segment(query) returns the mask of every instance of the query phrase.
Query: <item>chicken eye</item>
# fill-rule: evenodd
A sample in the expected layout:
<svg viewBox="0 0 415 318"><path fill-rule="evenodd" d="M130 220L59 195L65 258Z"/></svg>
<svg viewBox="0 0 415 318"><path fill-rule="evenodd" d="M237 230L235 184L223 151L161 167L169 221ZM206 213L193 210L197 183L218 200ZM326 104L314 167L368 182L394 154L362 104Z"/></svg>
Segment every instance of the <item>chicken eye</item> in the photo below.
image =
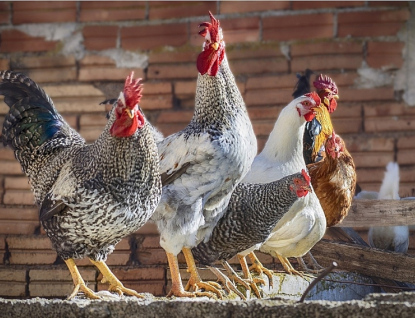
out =
<svg viewBox="0 0 415 318"><path fill-rule="evenodd" d="M302 103L306 106L309 106L310 104L310 102L308 101L304 101L304 103Z"/></svg>

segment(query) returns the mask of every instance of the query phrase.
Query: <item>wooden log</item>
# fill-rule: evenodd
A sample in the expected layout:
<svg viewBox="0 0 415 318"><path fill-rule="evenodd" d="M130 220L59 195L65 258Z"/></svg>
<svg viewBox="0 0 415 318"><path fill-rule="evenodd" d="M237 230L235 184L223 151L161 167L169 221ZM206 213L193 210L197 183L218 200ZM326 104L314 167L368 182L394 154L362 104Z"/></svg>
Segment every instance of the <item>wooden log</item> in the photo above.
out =
<svg viewBox="0 0 415 318"><path fill-rule="evenodd" d="M346 218L341 223L336 225L342 227L357 227L380 226L410 225L415 224L415 200L354 200Z"/></svg>
<svg viewBox="0 0 415 318"><path fill-rule="evenodd" d="M389 252L354 244L335 242L326 240L322 240L315 245L311 251L313 255L321 265L326 266L334 261L338 262L338 269L348 271L357 272L364 275L377 277L404 282L415 283L415 257L407 254Z"/></svg>

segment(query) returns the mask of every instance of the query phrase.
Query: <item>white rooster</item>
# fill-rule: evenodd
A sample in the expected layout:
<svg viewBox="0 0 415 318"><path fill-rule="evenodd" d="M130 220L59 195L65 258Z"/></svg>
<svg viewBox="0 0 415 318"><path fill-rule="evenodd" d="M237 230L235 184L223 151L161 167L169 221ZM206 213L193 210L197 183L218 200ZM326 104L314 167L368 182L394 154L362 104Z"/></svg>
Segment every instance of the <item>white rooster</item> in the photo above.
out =
<svg viewBox="0 0 415 318"><path fill-rule="evenodd" d="M161 235L160 244L166 251L172 277L172 288L169 294L180 297L194 297L195 293L187 292L191 285L195 291L201 288L215 293L220 297L219 284L203 282L198 274L193 257L190 249L209 236L220 217L226 208L233 190L249 170L257 150L256 138L243 100L227 62L222 32L218 21L210 13L211 23L206 22L201 24L204 28L198 33L205 38L204 48L197 61L198 74L194 117L185 129L166 138L158 144L163 188L161 201L153 217ZM177 258L181 250L184 254L191 276L185 291L182 285Z"/></svg>

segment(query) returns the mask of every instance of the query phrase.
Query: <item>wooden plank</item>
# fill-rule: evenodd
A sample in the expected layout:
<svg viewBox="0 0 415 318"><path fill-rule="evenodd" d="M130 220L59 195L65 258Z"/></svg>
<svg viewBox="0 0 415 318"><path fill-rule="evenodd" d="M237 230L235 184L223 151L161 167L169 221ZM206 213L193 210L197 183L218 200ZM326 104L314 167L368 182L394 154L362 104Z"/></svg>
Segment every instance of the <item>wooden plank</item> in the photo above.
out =
<svg viewBox="0 0 415 318"><path fill-rule="evenodd" d="M354 200L346 218L341 223L335 226L346 227L358 227L379 226L408 225L415 224L415 200Z"/></svg>
<svg viewBox="0 0 415 318"><path fill-rule="evenodd" d="M316 260L322 265L327 266L335 260L338 264L338 269L348 271L357 272L364 275L377 277L404 282L415 283L415 257L407 254L389 252L358 245L345 243L335 242L326 240L322 240L315 245L311 251Z"/></svg>

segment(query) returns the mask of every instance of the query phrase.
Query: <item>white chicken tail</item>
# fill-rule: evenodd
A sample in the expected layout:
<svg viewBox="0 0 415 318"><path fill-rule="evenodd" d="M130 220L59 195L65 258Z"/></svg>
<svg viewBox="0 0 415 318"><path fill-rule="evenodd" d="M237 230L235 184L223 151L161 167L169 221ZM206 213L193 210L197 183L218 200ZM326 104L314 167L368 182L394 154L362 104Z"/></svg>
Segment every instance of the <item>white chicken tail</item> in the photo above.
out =
<svg viewBox="0 0 415 318"><path fill-rule="evenodd" d="M394 162L389 162L387 166L382 184L380 190L378 194L378 199L383 200L389 199L398 200L400 199L399 194L399 179L400 181L399 172L399 167L398 163Z"/></svg>

